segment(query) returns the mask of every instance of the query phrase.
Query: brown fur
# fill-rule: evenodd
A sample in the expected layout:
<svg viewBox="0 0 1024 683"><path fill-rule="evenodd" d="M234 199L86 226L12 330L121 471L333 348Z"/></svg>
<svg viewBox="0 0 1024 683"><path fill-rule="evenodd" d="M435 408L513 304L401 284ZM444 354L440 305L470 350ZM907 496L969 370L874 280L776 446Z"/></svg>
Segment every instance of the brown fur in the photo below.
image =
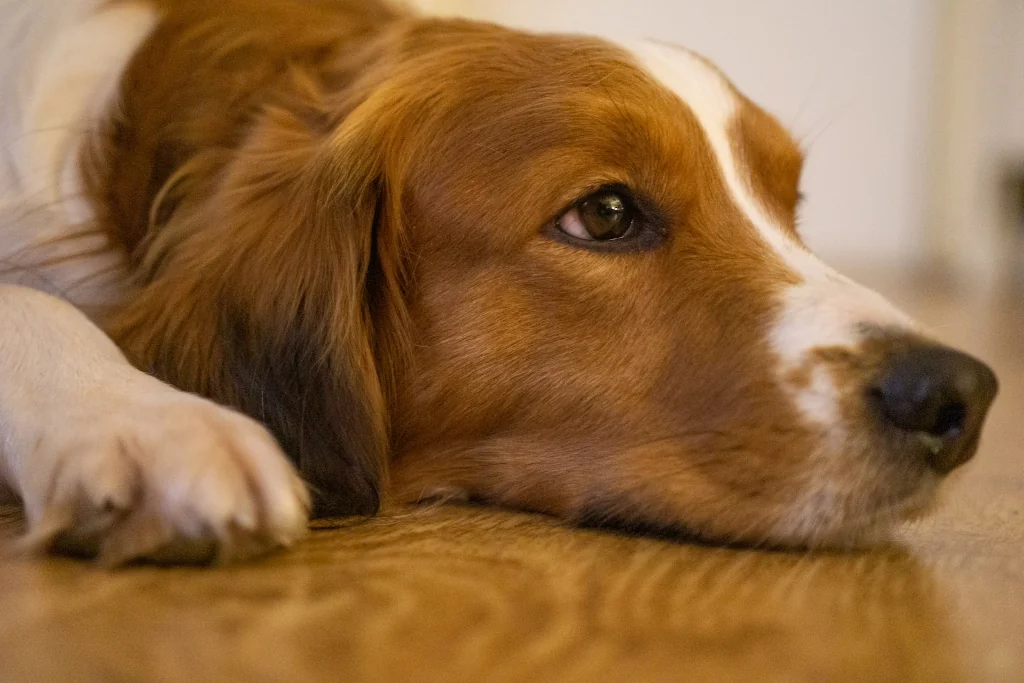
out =
<svg viewBox="0 0 1024 683"><path fill-rule="evenodd" d="M102 223L131 256L138 289L111 315L108 328L136 364L186 389L210 396L267 422L317 491L321 513L373 513L383 492L402 502L450 492L568 516L687 527L718 538L766 539L804 482L819 435L804 425L776 381L765 334L775 311L774 293L794 279L745 224L729 197L698 123L682 102L648 78L622 51L591 39L532 36L482 24L411 18L374 1L160 0L165 18L124 77L124 107L83 160ZM633 187L667 233L660 249L636 254L597 254L549 240L545 233L565 207L608 182ZM795 144L769 116L747 104L733 141L753 171L752 184L774 214L793 226L801 159Z"/></svg>

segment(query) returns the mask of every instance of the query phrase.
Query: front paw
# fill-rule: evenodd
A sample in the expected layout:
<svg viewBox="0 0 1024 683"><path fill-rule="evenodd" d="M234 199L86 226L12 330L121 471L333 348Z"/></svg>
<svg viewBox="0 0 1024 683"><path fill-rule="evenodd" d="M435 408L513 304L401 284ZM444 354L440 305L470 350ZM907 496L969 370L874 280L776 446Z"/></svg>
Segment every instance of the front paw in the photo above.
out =
<svg viewBox="0 0 1024 683"><path fill-rule="evenodd" d="M138 559L179 562L241 559L291 544L306 533L310 500L305 486L266 429L243 415L149 379L140 386L90 395L89 405L77 407L68 415L54 418L42 430L23 476L23 494L29 525L26 546L37 549L55 549L95 555L104 563L116 564Z"/></svg>

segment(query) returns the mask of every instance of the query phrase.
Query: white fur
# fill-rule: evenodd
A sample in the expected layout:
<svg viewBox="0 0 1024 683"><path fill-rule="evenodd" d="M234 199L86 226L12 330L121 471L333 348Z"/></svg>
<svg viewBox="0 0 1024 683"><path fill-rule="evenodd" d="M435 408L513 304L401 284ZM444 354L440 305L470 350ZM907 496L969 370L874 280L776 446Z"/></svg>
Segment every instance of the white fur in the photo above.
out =
<svg viewBox="0 0 1024 683"><path fill-rule="evenodd" d="M698 120L716 156L724 182L734 202L763 241L802 282L784 293L781 314L772 332L771 345L780 358L780 376L807 363L809 352L816 348L855 345L861 340L860 327L865 324L912 329L913 322L876 293L854 283L824 264L773 221L750 188L749 172L735 158L729 130L739 111L740 102L733 89L721 74L700 57L686 50L652 42L645 42L630 48L649 72L680 97ZM826 425L836 425L838 392L828 375L815 373L810 387L796 392L795 400L807 419Z"/></svg>
<svg viewBox="0 0 1024 683"><path fill-rule="evenodd" d="M85 306L108 303L117 297L125 275L121 257L110 249L104 236L79 234L91 227L91 214L82 197L82 184L76 161L84 139L117 105L117 86L132 55L153 29L158 18L154 10L143 5L119 5L96 11L94 0L23 0L0 5L0 131L2 142L0 158L0 281L17 282L46 290Z"/></svg>
<svg viewBox="0 0 1024 683"><path fill-rule="evenodd" d="M116 104L117 86L131 57L153 29L159 17L154 10L143 5L119 5L93 12L89 0L64 0L57 11L50 0L23 2L15 22L18 29L34 36L40 32L47 37L27 46L22 45L19 35L9 35L2 52L7 55L24 48L34 57L23 61L20 72L6 74L5 93L10 93L17 104L17 111L7 113L15 120L4 125L14 135L4 143L13 162L16 189L37 201L52 203L76 200L80 194L81 184L74 161L82 139ZM87 217L80 204L68 207L75 223Z"/></svg>
<svg viewBox="0 0 1024 683"><path fill-rule="evenodd" d="M247 417L171 387L131 367L116 346L76 308L47 294L16 286L0 285L0 444L0 484L6 483L25 503L30 538L44 545L59 533L92 543L110 561L149 555L184 542L219 545L220 552L254 552L273 545L291 543L306 531L308 500L304 486L266 429Z"/></svg>

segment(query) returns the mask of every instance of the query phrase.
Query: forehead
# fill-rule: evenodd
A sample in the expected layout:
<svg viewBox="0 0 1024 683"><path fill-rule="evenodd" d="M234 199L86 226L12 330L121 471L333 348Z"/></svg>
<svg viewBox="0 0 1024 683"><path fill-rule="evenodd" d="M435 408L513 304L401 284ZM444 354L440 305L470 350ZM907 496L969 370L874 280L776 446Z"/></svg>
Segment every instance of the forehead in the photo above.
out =
<svg viewBox="0 0 1024 683"><path fill-rule="evenodd" d="M719 70L699 55L678 47L652 42L616 44L597 39L557 36L534 36L495 29L478 40L461 40L460 54L435 71L437 82L455 90L438 122L448 134L431 136L446 146L433 160L442 159L448 188L487 185L496 201L514 187L516 195L536 198L535 204L551 212L602 182L635 186L680 211L687 202L704 201L743 215L774 248L789 248L781 243L795 238L793 213L803 156L788 134L776 121L742 96ZM503 206L496 208L504 215L516 215ZM427 175L439 176L435 165Z"/></svg>
<svg viewBox="0 0 1024 683"><path fill-rule="evenodd" d="M738 92L722 72L707 59L687 49L654 41L642 41L625 46L643 69L661 85L676 95L695 118L714 158L716 167L732 201L775 250L788 249L793 226L788 224L785 206L794 207L798 196L798 185L803 163L803 155L789 133L770 116Z"/></svg>

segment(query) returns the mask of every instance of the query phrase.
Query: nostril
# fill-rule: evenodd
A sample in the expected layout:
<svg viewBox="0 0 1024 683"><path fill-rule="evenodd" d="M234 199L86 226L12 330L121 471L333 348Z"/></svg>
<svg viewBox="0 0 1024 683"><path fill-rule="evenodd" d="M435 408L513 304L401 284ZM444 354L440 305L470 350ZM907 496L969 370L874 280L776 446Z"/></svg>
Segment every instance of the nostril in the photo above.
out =
<svg viewBox="0 0 1024 683"><path fill-rule="evenodd" d="M966 405L962 401L954 400L939 408L935 423L929 433L935 436L947 439L958 438L963 431L968 413Z"/></svg>

